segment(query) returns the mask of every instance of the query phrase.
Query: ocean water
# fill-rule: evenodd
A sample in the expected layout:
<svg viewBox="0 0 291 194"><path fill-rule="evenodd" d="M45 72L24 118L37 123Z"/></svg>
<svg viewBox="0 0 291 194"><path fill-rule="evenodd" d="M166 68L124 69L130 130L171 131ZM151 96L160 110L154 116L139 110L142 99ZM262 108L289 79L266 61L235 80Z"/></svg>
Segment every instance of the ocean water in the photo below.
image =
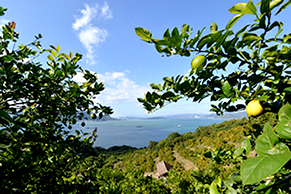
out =
<svg viewBox="0 0 291 194"><path fill-rule="evenodd" d="M189 132L193 132L200 126L205 126L210 125L214 123L219 124L227 119L208 119L193 118L189 119L139 119L119 120L115 121L93 122L86 122L86 127L81 127L79 122L75 128L80 129L84 132L88 132L91 133L97 127L97 132L98 138L94 143L94 147L99 146L104 148L108 148L114 146L120 146L125 145L134 147L138 148L147 147L150 141L159 141L166 138L169 134L173 132L177 132L181 134Z"/></svg>

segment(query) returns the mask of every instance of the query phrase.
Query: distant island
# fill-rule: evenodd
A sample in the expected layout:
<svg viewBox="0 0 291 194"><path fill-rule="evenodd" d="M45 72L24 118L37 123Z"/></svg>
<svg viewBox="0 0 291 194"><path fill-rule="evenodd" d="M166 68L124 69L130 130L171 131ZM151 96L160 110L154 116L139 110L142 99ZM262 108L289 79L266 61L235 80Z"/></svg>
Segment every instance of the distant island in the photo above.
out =
<svg viewBox="0 0 291 194"><path fill-rule="evenodd" d="M241 112L229 113L222 114L224 115L219 116L214 113L208 114L196 113L182 114L170 115L155 117L123 117L117 118L122 120L133 119L168 119L179 118L183 119L183 118L187 119L196 118L203 118L220 119L240 119L244 117L247 117L247 115L245 111Z"/></svg>
<svg viewBox="0 0 291 194"><path fill-rule="evenodd" d="M220 119L239 119L247 116L246 112L244 110L243 112L227 113L222 114L224 115L219 116L214 113L208 114L201 114L197 113L189 114L184 114L170 115L165 117L168 118L203 118Z"/></svg>
<svg viewBox="0 0 291 194"><path fill-rule="evenodd" d="M101 119L98 119L98 116L96 119L92 119L91 117L86 114L84 114L84 116L82 120L85 121L89 122L92 121L97 122L106 121L110 121L129 120L137 119L146 120L150 120L157 119L155 120L164 119L177 119L175 118L183 119L187 119L196 118L194 119L200 118L219 119L240 119L244 117L247 117L247 115L245 111L241 112L229 113L222 114L224 115L219 116L214 113L209 114L195 113L184 114L168 115L164 116L148 117L138 117L132 116L124 117L112 118L114 117L104 115Z"/></svg>

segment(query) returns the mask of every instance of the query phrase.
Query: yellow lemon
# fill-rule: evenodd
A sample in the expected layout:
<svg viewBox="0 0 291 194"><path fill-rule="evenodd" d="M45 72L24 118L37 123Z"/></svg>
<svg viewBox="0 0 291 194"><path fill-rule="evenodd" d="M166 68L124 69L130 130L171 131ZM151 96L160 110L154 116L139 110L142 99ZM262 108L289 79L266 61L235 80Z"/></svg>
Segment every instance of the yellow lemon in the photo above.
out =
<svg viewBox="0 0 291 194"><path fill-rule="evenodd" d="M96 114L93 113L90 115L92 119L96 119L97 118Z"/></svg>
<svg viewBox="0 0 291 194"><path fill-rule="evenodd" d="M263 107L261 105L259 100L253 100L249 102L246 108L246 111L249 117L252 116L256 116L262 113L263 111Z"/></svg>
<svg viewBox="0 0 291 194"><path fill-rule="evenodd" d="M192 69L196 69L201 66L204 66L206 63L206 57L203 55L199 55L197 56L192 60L191 65Z"/></svg>

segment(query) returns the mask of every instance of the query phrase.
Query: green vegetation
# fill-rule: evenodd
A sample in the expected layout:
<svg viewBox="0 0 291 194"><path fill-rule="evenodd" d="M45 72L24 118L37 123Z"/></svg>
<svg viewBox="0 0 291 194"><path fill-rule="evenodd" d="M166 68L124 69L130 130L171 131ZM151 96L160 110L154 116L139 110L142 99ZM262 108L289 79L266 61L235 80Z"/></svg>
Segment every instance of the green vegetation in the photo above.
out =
<svg viewBox="0 0 291 194"><path fill-rule="evenodd" d="M164 34L163 39L155 39L148 30L136 27L136 33L142 40L155 45L157 51L168 56L174 55L189 56L193 53L204 56L187 76L166 77L163 84L150 84L154 91L146 93L144 98L138 98L147 111L153 111L167 104L185 98L199 102L208 97L213 101L219 101L218 105L212 105L212 111L222 115L224 111L234 112L245 108L245 104L235 104L239 99L247 104L254 99L260 101L263 110L247 119L232 120L216 125L200 127L193 133L170 133L166 139L159 142L150 142L147 149L136 149L128 147L114 147L108 150L91 147L96 137L96 129L90 134L84 134L80 131L75 131L76 135L70 135L65 127L72 131L76 122L85 116L92 119L112 114L112 108L93 103L93 99L104 89L103 83L99 83L96 75L79 67L77 63L83 55L60 53L60 46L42 49L40 41L41 35L36 36L36 40L28 45L17 45L18 35L15 22L4 25L0 37L0 128L0 147L1 191L7 193L184 193L290 193L291 189L290 149L291 143L291 107L290 103L291 81L290 63L291 59L291 34L280 35L283 30L283 22L273 21L274 10L278 14L290 5L291 1L281 0L263 0L256 5L251 1L234 5L229 11L236 14L221 31L215 23L211 24L210 33L202 36L203 30L199 30L194 38L190 38L193 29L187 25L183 25L181 32L175 27L170 34L169 28ZM144 172L155 172L155 165L163 160L174 166L167 179L156 179L150 176L144 176ZM253 24L244 26L237 32L232 31L232 26L245 14L253 15L255 19ZM35 57L48 52L47 68L42 64L34 62ZM73 79L77 72L82 73L87 82L79 84ZM236 72L225 71L229 65L236 66ZM5 9L0 6L0 16L4 15ZM269 34L276 30L275 36ZM40 49L35 51L31 47Z"/></svg>
<svg viewBox="0 0 291 194"><path fill-rule="evenodd" d="M189 57L195 52L196 57L203 55L206 59L206 63L201 68L202 60L194 66L187 76L165 77L162 84L150 84L154 92L147 92L144 97L138 99L147 111L151 112L163 107L168 103L175 102L183 98L199 102L208 97L212 101L218 101L218 105L212 104L212 110L218 114L225 112L235 112L245 108L250 101L253 106L248 106L247 110L251 119L263 113L276 113L278 118L278 124L271 123L267 120L260 127L261 122L256 123L251 122L255 130L249 132L247 138L237 150L231 156L238 157L249 154L251 150L255 150L256 157L240 159L239 171L238 176L242 181L239 188L233 188L234 181L221 175L218 171L212 174L213 181L210 186L210 193L229 192L229 193L261 191L271 193L289 192L288 182L290 184L291 174L288 164L291 158L290 146L291 132L291 107L290 103L291 79L290 73L291 59L291 34L283 34L283 22L275 21L274 17L279 14L289 6L291 2L282 0L263 0L255 5L251 0L247 3L238 3L228 10L235 15L223 29L218 29L217 24L211 23L209 34L203 35L204 29L198 31L193 38L189 37L194 29L184 23L180 32L176 26L171 32L168 28L161 39L154 38L151 32L143 28L136 28L136 34L144 41L154 45L157 51L167 56L177 55ZM236 32L231 29L238 20L246 14L253 16L255 22L246 25ZM207 154L217 162L221 160L220 150L227 152L226 142L221 142L218 150L214 150ZM235 71L227 71L231 65ZM237 162L232 160L233 166ZM202 143L208 140L203 138ZM231 185L226 184L231 180Z"/></svg>

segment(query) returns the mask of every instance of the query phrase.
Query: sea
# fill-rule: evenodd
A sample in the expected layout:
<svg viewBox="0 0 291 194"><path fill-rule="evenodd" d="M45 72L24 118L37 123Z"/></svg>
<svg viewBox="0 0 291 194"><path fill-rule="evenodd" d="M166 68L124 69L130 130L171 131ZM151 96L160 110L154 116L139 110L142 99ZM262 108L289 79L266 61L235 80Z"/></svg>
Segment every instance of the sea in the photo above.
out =
<svg viewBox="0 0 291 194"><path fill-rule="evenodd" d="M91 133L96 127L98 137L94 143L93 147L101 147L107 149L114 146L122 146L124 145L139 148L147 147L149 145L150 141L154 141L158 142L166 138L169 134L173 132L177 132L181 134L189 132L194 132L200 126L206 126L214 124L218 124L229 119L222 119L200 118L170 118L168 119L132 119L124 120L102 121L97 122L87 121L85 127L81 127L81 123L77 123L74 127L76 129L82 130L82 132L86 133Z"/></svg>

